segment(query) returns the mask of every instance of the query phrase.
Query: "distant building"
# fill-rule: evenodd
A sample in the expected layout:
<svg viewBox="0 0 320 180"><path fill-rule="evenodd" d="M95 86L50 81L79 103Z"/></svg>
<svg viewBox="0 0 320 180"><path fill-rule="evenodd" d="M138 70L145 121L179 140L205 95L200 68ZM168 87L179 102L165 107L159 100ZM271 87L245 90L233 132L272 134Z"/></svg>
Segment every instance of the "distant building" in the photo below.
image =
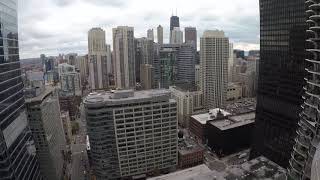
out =
<svg viewBox="0 0 320 180"><path fill-rule="evenodd" d="M142 64L141 67L140 75L141 77L141 85L143 90L145 90L152 89L153 87L153 76L154 78L153 71L153 66L149 64Z"/></svg>
<svg viewBox="0 0 320 180"><path fill-rule="evenodd" d="M177 16L171 16L170 21L170 34L169 43L173 42L172 41L172 32L176 26L177 27L179 28L180 26L179 17Z"/></svg>
<svg viewBox="0 0 320 180"><path fill-rule="evenodd" d="M113 44L114 62L115 62L114 66L115 84L117 88L121 89L125 89L134 88L136 83L135 62L135 57L134 34L134 29L133 27L123 26L118 26L117 28L113 28Z"/></svg>
<svg viewBox="0 0 320 180"><path fill-rule="evenodd" d="M148 29L147 34L147 38L150 40L154 41L154 33L153 29Z"/></svg>
<svg viewBox="0 0 320 180"><path fill-rule="evenodd" d="M203 82L202 85L202 91L204 92L204 96L205 102L207 109L222 107L224 106L227 98L228 69L229 47L229 39L225 36L223 31L214 30L216 31L208 30L210 31L205 31L200 41L201 46L200 50L201 62L201 70Z"/></svg>
<svg viewBox="0 0 320 180"><path fill-rule="evenodd" d="M151 40L147 38L139 38L135 39L135 66L136 82L141 82L141 66L145 64L153 65L154 63L154 42Z"/></svg>
<svg viewBox="0 0 320 180"><path fill-rule="evenodd" d="M171 32L171 39L170 44L182 44L183 42L183 33L180 29L179 27L174 27L173 31L172 29Z"/></svg>
<svg viewBox="0 0 320 180"><path fill-rule="evenodd" d="M203 93L200 91L189 90L178 88L180 87L171 86L170 89L171 93L171 97L177 101L177 112L178 122L180 126L185 127L189 127L189 122L190 116L197 112L202 111L204 107L203 105L204 105Z"/></svg>
<svg viewBox="0 0 320 180"><path fill-rule="evenodd" d="M62 179L65 172L66 166L64 162L64 156L66 152L66 143L64 135L64 132L60 116L60 112L58 96L54 88L47 86L43 90L40 94L26 99L26 103L28 118L33 136L35 139L35 143L37 152L37 156L39 160L40 166L40 170L45 179L52 180Z"/></svg>
<svg viewBox="0 0 320 180"><path fill-rule="evenodd" d="M196 53L195 49L193 48L191 44L182 44L179 49L177 57L176 65L177 69L177 75L175 80L177 84L178 83L189 84L193 86L195 85L195 75Z"/></svg>
<svg viewBox="0 0 320 180"><path fill-rule="evenodd" d="M242 86L238 83L239 84L235 83L228 83L227 96L227 101L232 101L240 99L243 97L242 88Z"/></svg>
<svg viewBox="0 0 320 180"><path fill-rule="evenodd" d="M234 59L233 44L231 43L229 43L229 52L228 67L228 82L232 82L233 72L234 63Z"/></svg>
<svg viewBox="0 0 320 180"><path fill-rule="evenodd" d="M163 43L163 28L160 24L157 28L157 34L158 44L162 45Z"/></svg>
<svg viewBox="0 0 320 180"><path fill-rule="evenodd" d="M200 146L195 142L191 139L185 139L181 138L183 139L179 139L178 156L178 164L179 168L187 168L203 164L204 158L204 148Z"/></svg>
<svg viewBox="0 0 320 180"><path fill-rule="evenodd" d="M189 44L193 44L192 45L195 49L196 51L197 49L197 32L196 27L185 27L185 43Z"/></svg>
<svg viewBox="0 0 320 180"><path fill-rule="evenodd" d="M75 66L76 64L78 54L74 53L70 53L66 55L65 54L65 59L68 64L71 65Z"/></svg>
<svg viewBox="0 0 320 180"><path fill-rule="evenodd" d="M233 52L234 52L236 58L240 58L245 59L245 54L244 50L235 49Z"/></svg>
<svg viewBox="0 0 320 180"><path fill-rule="evenodd" d="M75 65L78 70L79 70L80 74L80 76L81 86L85 86L88 80L89 72L89 68L88 57L87 55L85 56L78 56L76 61L76 65Z"/></svg>
<svg viewBox="0 0 320 180"><path fill-rule="evenodd" d="M248 56L260 57L260 50L250 50L248 54Z"/></svg>
<svg viewBox="0 0 320 180"><path fill-rule="evenodd" d="M89 84L92 90L99 89L104 89L108 88L109 81L108 78L108 72L107 74L108 66L107 68L108 63L108 59L106 43L105 32L103 29L99 28L92 28L88 33L88 47L89 53L88 51L89 67Z"/></svg>
<svg viewBox="0 0 320 180"><path fill-rule="evenodd" d="M177 131L176 102L170 98L170 92L166 90L155 90L141 91L122 90L110 92L98 92L89 94L84 101L90 142L90 149L93 173L98 180L128 178L145 178L148 174L152 174L158 172L169 172L175 169L178 160L177 153Z"/></svg>
<svg viewBox="0 0 320 180"><path fill-rule="evenodd" d="M82 90L80 80L80 73L77 72L74 66L64 63L63 64L59 64L58 68L60 83L60 95L65 96L81 96L82 92Z"/></svg>
<svg viewBox="0 0 320 180"><path fill-rule="evenodd" d="M200 65L195 65L195 85L197 89L197 90L201 90L202 86L201 69Z"/></svg>

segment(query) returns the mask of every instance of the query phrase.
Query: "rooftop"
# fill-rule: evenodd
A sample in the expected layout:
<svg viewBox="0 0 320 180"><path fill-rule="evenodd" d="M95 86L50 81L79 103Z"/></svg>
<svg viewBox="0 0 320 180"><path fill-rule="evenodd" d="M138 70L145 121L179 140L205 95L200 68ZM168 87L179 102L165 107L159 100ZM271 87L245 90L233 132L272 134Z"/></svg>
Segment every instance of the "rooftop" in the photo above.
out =
<svg viewBox="0 0 320 180"><path fill-rule="evenodd" d="M225 130L230 129L241 126L253 123L255 122L255 112L251 112L251 113L242 114L240 115L230 116L226 119L219 120L215 121L211 121L210 124L220 129L221 130Z"/></svg>
<svg viewBox="0 0 320 180"><path fill-rule="evenodd" d="M42 100L45 99L48 95L54 91L54 87L50 86L45 86L45 87L44 91L40 94L36 96L31 98L27 98L25 99L26 103L36 102L40 101L44 101Z"/></svg>
<svg viewBox="0 0 320 180"><path fill-rule="evenodd" d="M206 124L208 120L209 121L214 120L216 119L219 112L223 115L223 117L229 116L230 114L230 113L222 109L217 108L215 109L209 110L209 113L205 113L191 116L192 118L196 120L202 124Z"/></svg>
<svg viewBox="0 0 320 180"><path fill-rule="evenodd" d="M264 157L259 157L241 165L237 165L231 166L227 168L222 172L212 171L205 165L201 165L191 168L165 175L157 177L151 178L148 180L247 180L251 179L253 180L257 179L258 180L286 180L286 170Z"/></svg>
<svg viewBox="0 0 320 180"><path fill-rule="evenodd" d="M91 93L85 98L84 102L87 104L91 104L107 102L110 103L122 102L135 101L152 98L165 98L169 99L170 97L170 91L165 89L154 89L152 90L139 91L129 90L124 90L104 91L99 91Z"/></svg>
<svg viewBox="0 0 320 180"><path fill-rule="evenodd" d="M191 139L187 138L184 138L181 142L179 139L179 146L178 148L179 154L183 155L191 153L198 152L202 150L203 150L203 148L199 146L196 142Z"/></svg>
<svg viewBox="0 0 320 180"><path fill-rule="evenodd" d="M227 105L226 110L232 114L233 115L237 115L245 113L254 112L255 112L256 106L256 99L254 98L244 98L234 103L230 104Z"/></svg>

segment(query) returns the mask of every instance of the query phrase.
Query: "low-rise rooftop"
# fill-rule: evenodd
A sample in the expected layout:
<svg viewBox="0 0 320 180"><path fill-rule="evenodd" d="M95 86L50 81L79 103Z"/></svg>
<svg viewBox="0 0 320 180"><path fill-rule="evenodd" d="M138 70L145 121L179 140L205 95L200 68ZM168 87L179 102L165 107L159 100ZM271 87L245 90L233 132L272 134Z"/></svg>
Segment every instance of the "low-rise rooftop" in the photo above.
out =
<svg viewBox="0 0 320 180"><path fill-rule="evenodd" d="M206 121L211 121L216 119L218 118L225 117L230 115L230 113L222 109L217 108L215 109L209 110L209 112L208 113L204 113L196 115L193 115L192 118L196 120L200 123L202 124L206 124L208 122Z"/></svg>
<svg viewBox="0 0 320 180"><path fill-rule="evenodd" d="M221 130L225 130L230 129L241 126L253 123L255 122L255 112L251 112L251 113L242 114L240 115L230 116L226 119L219 120L215 121L211 121L210 124L220 129Z"/></svg>

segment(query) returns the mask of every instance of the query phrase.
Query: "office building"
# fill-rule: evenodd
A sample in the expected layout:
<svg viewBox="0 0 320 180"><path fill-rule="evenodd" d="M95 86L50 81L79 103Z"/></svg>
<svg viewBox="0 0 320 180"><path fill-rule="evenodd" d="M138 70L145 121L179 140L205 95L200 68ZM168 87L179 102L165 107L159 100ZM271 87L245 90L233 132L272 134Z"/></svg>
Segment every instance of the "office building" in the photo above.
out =
<svg viewBox="0 0 320 180"><path fill-rule="evenodd" d="M118 26L117 28L113 28L113 51L114 66L115 84L117 88L121 89L125 89L134 88L135 86L136 81L135 72L135 56L134 33L134 29L133 27L123 26Z"/></svg>
<svg viewBox="0 0 320 180"><path fill-rule="evenodd" d="M256 57L260 57L260 50L250 50L248 53L249 58L251 56Z"/></svg>
<svg viewBox="0 0 320 180"><path fill-rule="evenodd" d="M180 47L178 54L176 63L177 69L176 83L191 84L189 85L194 86L195 82L195 66L196 62L195 55L196 57L196 52L192 45L190 44L182 44Z"/></svg>
<svg viewBox="0 0 320 180"><path fill-rule="evenodd" d="M0 65L0 124L1 122L0 131L0 180L13 179L26 180L30 179L35 180L40 180L42 179L39 168L34 141L28 124L24 98L23 89L23 84L21 76L18 41L17 12L18 7L17 0L1 0L0 2L1 29L5 30L0 37L1 46L0 56L1 54Z"/></svg>
<svg viewBox="0 0 320 180"><path fill-rule="evenodd" d="M170 44L182 44L183 42L183 33L180 29L180 27L174 27L173 31L172 29L171 32L171 37Z"/></svg>
<svg viewBox="0 0 320 180"><path fill-rule="evenodd" d="M308 25L306 37L306 50L305 69L307 72L305 78L306 83L304 87L304 93L302 96L304 102L301 106L302 110L299 115L300 119L296 133L295 143L293 147L293 151L291 154L291 158L289 162L289 174L293 179L297 179L306 180L311 179L311 173L313 165L317 166L317 160L319 160L319 155L315 153L320 145L319 118L318 120L319 112L319 100L318 96L320 95L319 78L318 60L319 50L316 39L319 33L316 29L319 27L318 24L319 20L315 17L314 12L316 14L320 12L320 10L313 7L319 4L311 1L306 1L306 11L307 19L306 21Z"/></svg>
<svg viewBox="0 0 320 180"><path fill-rule="evenodd" d="M78 55L75 53L70 53L66 55L64 56L66 57L64 57L67 63L67 64L72 65L76 66L74 65L76 65L77 57Z"/></svg>
<svg viewBox="0 0 320 180"><path fill-rule="evenodd" d="M153 85L153 66L149 64L142 64L141 67L140 75L141 79L141 86L143 90L153 89L151 88L155 87Z"/></svg>
<svg viewBox="0 0 320 180"><path fill-rule="evenodd" d="M56 91L53 87L48 86L43 88L42 87L43 91L35 94L35 96L26 99L26 105L27 109L28 119L33 136L34 137L38 160L39 160L40 168L41 173L46 180L53 180L62 179L64 176L66 168L66 165L64 160L64 156L66 152L66 143L64 135L64 131L62 123L60 116L60 109L59 104L58 95Z"/></svg>
<svg viewBox="0 0 320 180"><path fill-rule="evenodd" d="M179 87L174 86L170 86L171 96L172 98L176 100L177 104L177 116L179 125L183 127L189 127L189 122L190 116L197 112L202 111L204 107L203 106L204 103L203 94L201 91L185 89L183 89Z"/></svg>
<svg viewBox="0 0 320 180"><path fill-rule="evenodd" d="M243 97L243 91L242 93L243 88L241 84L239 83L228 83L227 96L227 101L232 101L240 99Z"/></svg>
<svg viewBox="0 0 320 180"><path fill-rule="evenodd" d="M200 58L202 78L203 78L202 89L204 93L205 104L208 109L223 107L225 103L227 97L228 69L229 47L229 39L225 36L223 31L215 30L209 30L204 32L204 33L200 40Z"/></svg>
<svg viewBox="0 0 320 180"><path fill-rule="evenodd" d="M158 44L162 45L163 43L163 28L160 24L157 28L157 34Z"/></svg>
<svg viewBox="0 0 320 180"><path fill-rule="evenodd" d="M113 72L113 68L112 59L112 55L111 48L109 44L106 44L107 61L107 73L109 77Z"/></svg>
<svg viewBox="0 0 320 180"><path fill-rule="evenodd" d="M201 90L202 86L201 70L201 69L200 65L195 65L195 86L197 90Z"/></svg>
<svg viewBox="0 0 320 180"><path fill-rule="evenodd" d="M234 52L236 58L240 58L245 59L245 54L244 50L235 49L233 52Z"/></svg>
<svg viewBox="0 0 320 180"><path fill-rule="evenodd" d="M252 149L250 154L252 158L262 155L284 167L288 167L292 152L301 109L303 88L305 84L304 80L305 74L305 43L306 35L305 0L292 0L288 7L288 1L284 0L274 1L260 0L260 28L261 32L260 45L260 60L257 103L256 125L254 135Z"/></svg>
<svg viewBox="0 0 320 180"><path fill-rule="evenodd" d="M104 89L108 88L108 83L109 85L107 70L108 70L107 63L108 65L107 54L107 49L106 45L105 32L103 29L99 28L92 28L88 33L88 47L89 53L88 51L89 67L89 83L90 87L92 90L99 89Z"/></svg>
<svg viewBox="0 0 320 180"><path fill-rule="evenodd" d="M154 41L154 33L153 29L148 29L147 34L147 38L150 40Z"/></svg>
<svg viewBox="0 0 320 180"><path fill-rule="evenodd" d="M170 92L166 90L152 90L144 91L118 90L111 92L98 92L89 94L84 101L88 128L88 133L90 141L91 167L97 180L128 178L136 179L139 178L144 178L149 174L156 172L169 172L175 169L177 162L177 131L176 102L170 98Z"/></svg>
<svg viewBox="0 0 320 180"><path fill-rule="evenodd" d="M228 67L228 82L232 82L233 72L234 63L234 59L233 44L231 43L229 43L229 52Z"/></svg>
<svg viewBox="0 0 320 180"><path fill-rule="evenodd" d="M185 27L185 43L192 44L192 45L196 50L197 48L197 31L195 27Z"/></svg>
<svg viewBox="0 0 320 180"><path fill-rule="evenodd" d="M88 55L84 55L86 56L77 56L76 64L75 67L79 70L80 76L80 78L81 86L85 86L87 84L89 75L89 68L88 59Z"/></svg>
<svg viewBox="0 0 320 180"><path fill-rule="evenodd" d="M154 42L151 40L147 38L139 38L135 39L135 66L136 82L141 82L141 76L140 78L141 72L141 66L145 64L147 64L152 65L154 62Z"/></svg>
<svg viewBox="0 0 320 180"><path fill-rule="evenodd" d="M188 168L202 164L203 164L204 160L204 151L205 149L196 143L196 142L189 138L181 138L179 139L178 150L178 165L180 169Z"/></svg>
<svg viewBox="0 0 320 180"><path fill-rule="evenodd" d="M60 95L65 96L81 96L82 92L81 87L80 77L80 73L77 72L75 66L70 65L65 63L58 65L58 69L60 82Z"/></svg>
<svg viewBox="0 0 320 180"><path fill-rule="evenodd" d="M172 38L172 32L174 29L175 28L179 28L180 26L179 17L177 16L171 16L170 21L170 35L169 42L171 43L173 41Z"/></svg>

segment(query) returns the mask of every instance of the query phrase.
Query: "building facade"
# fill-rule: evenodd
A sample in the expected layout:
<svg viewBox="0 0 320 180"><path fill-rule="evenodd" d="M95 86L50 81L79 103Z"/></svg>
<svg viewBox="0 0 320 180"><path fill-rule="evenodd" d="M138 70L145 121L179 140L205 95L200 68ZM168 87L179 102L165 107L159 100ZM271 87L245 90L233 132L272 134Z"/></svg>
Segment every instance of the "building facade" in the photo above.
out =
<svg viewBox="0 0 320 180"><path fill-rule="evenodd" d="M180 83L189 84L193 86L194 86L195 82L195 72L196 56L196 52L192 45L190 44L182 44L179 50L177 58L177 70L176 83Z"/></svg>
<svg viewBox="0 0 320 180"><path fill-rule="evenodd" d="M85 56L78 56L76 61L76 65L75 65L78 70L79 70L80 76L81 86L85 86L87 84L89 75L89 70L88 57L87 55Z"/></svg>
<svg viewBox="0 0 320 180"><path fill-rule="evenodd" d="M320 126L319 116L320 106L319 108L320 101L319 97L320 93L320 87L319 80L320 78L319 71L320 73L318 59L319 53L319 48L317 43L317 38L320 33L317 29L319 27L318 23L320 21L316 18L320 12L320 10L314 7L318 6L318 3L311 1L305 1L306 9L306 21L308 26L306 37L306 50L305 69L307 72L305 79L306 83L304 87L305 92L302 96L304 102L301 106L303 111L299 115L300 119L296 133L295 143L293 147L293 151L291 154L291 158L289 162L290 166L289 171L290 176L294 179L308 180L311 179L312 174L311 174L313 163L318 163L319 159L319 154L316 154L317 149L320 145L320 137L319 124ZM314 174L318 173L318 179L319 177L319 169L313 172ZM315 165L319 168L319 164Z"/></svg>
<svg viewBox="0 0 320 180"><path fill-rule="evenodd" d="M207 108L210 109L224 106L227 96L228 71L229 46L229 39L225 36L223 31L214 30L214 31L208 30L210 31L205 31L200 41L200 56L201 71L203 80L202 87L204 94L205 103Z"/></svg>
<svg viewBox="0 0 320 180"><path fill-rule="evenodd" d="M60 95L67 96L81 96L82 92L81 84L80 79L80 73L77 72L75 66L64 63L58 65L58 69L60 82Z"/></svg>
<svg viewBox="0 0 320 180"><path fill-rule="evenodd" d="M162 45L163 43L163 28L160 24L157 28L157 34L158 44Z"/></svg>
<svg viewBox="0 0 320 180"><path fill-rule="evenodd" d="M196 50L197 48L197 32L196 27L185 27L185 43L192 44L192 45Z"/></svg>
<svg viewBox="0 0 320 180"><path fill-rule="evenodd" d="M1 0L0 3L1 29L2 31L0 39L1 46L0 57L0 126L0 179L3 180L13 179L26 180L30 179L34 180L38 180L42 179L39 168L33 137L28 124L24 98L23 89L23 82L22 82L20 65L18 40L17 11L18 7L17 0Z"/></svg>
<svg viewBox="0 0 320 180"><path fill-rule="evenodd" d="M153 29L148 29L147 32L147 38L150 40L154 41L154 33Z"/></svg>
<svg viewBox="0 0 320 180"><path fill-rule="evenodd" d="M142 64L141 67L140 75L141 77L141 85L143 90L153 89L152 88L154 87L153 82L154 72L153 74L154 70L153 72L153 66L149 64Z"/></svg>
<svg viewBox="0 0 320 180"><path fill-rule="evenodd" d="M183 33L180 29L180 27L174 27L173 31L172 29L171 32L171 39L170 44L182 44L183 42Z"/></svg>
<svg viewBox="0 0 320 180"><path fill-rule="evenodd" d="M64 160L64 156L66 152L66 141L65 141L63 125L60 116L60 109L59 104L58 95L54 88L47 86L49 87L45 87L44 91L34 97L26 99L26 103L28 118L30 125L31 130L34 138L37 152L37 156L39 160L41 173L46 180L53 180L62 179L66 171L66 164Z"/></svg>
<svg viewBox="0 0 320 180"><path fill-rule="evenodd" d="M115 84L117 88L121 89L125 89L134 88L136 83L135 62L135 57L134 34L134 28L132 27L124 26L120 26L116 28L113 28L113 40L114 66Z"/></svg>
<svg viewBox="0 0 320 180"><path fill-rule="evenodd" d="M94 174L98 180L141 177L145 177L150 173L159 171L168 172L175 169L177 162L177 131L176 102L170 98L170 92L163 90L135 91L128 90L119 90L121 91L92 93L84 100L90 143L91 165Z"/></svg>
<svg viewBox="0 0 320 180"><path fill-rule="evenodd" d="M252 158L262 155L266 156L267 158L284 167L288 167L294 143L301 107L305 73L305 43L306 35L305 0L292 0L288 7L288 1L284 0L261 0L260 3L260 51L259 74L257 102L257 109L255 129L252 150L250 154Z"/></svg>
<svg viewBox="0 0 320 180"><path fill-rule="evenodd" d="M180 23L179 18L178 16L171 16L170 21L170 35L169 42L170 44L173 40L172 39L172 32L176 26L178 28L180 27Z"/></svg>

